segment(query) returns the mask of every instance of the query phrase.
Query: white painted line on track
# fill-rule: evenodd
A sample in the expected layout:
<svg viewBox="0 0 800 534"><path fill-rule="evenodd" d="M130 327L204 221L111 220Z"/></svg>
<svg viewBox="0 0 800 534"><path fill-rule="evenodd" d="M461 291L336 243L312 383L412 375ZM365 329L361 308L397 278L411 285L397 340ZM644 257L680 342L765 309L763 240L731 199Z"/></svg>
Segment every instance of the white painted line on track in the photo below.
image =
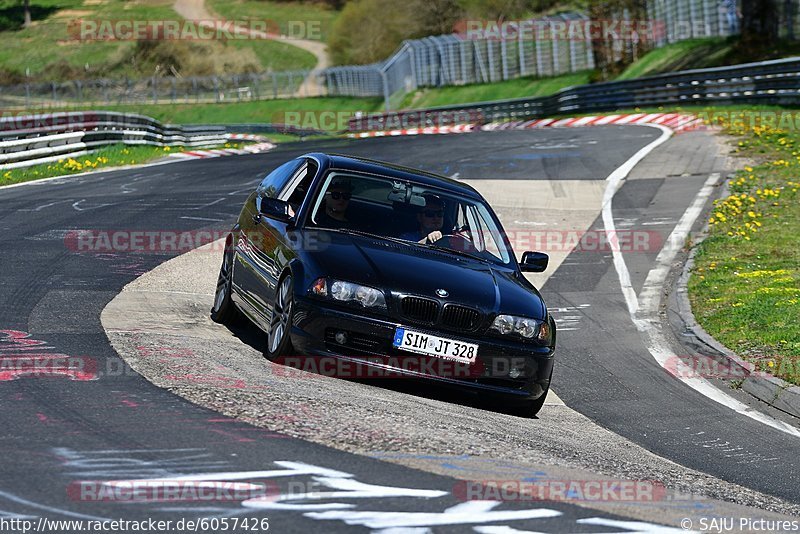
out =
<svg viewBox="0 0 800 534"><path fill-rule="evenodd" d="M638 162L672 135L672 129L656 124L641 124L662 130L662 135L636 153L631 158L609 175L603 201L602 214L605 227L608 234L615 268L631 319L641 334L646 347L652 356L661 367L667 369L667 365L678 360L661 329L658 314L661 291L674 259L684 243L692 226L696 221L719 179L719 174L712 174L673 230L656 259L655 265L648 274L638 298L632 286L629 272L616 237L612 207L612 199L626 177ZM800 430L749 407L720 390L703 377L675 377L686 385L708 398L754 420L791 435L800 437Z"/></svg>
<svg viewBox="0 0 800 534"><path fill-rule="evenodd" d="M671 129L660 125L644 124L642 125L659 129L662 133L658 138L641 149L614 171L606 179L607 183L602 202L602 217L605 229L608 233L609 245L612 251L614 265L620 281L622 292L629 310L638 310L638 300L630 279L630 275L620 249L612 212L612 200L624 180L634 167L640 161L656 148L668 140L673 133Z"/></svg>
<svg viewBox="0 0 800 534"><path fill-rule="evenodd" d="M682 247L692 226L700 215L706 202L720 178L719 174L711 174L692 204L687 209L670 235L655 261L655 265L649 272L639 296L640 309L632 312L632 317L639 331L644 334L648 350L664 369L679 358L670 350L669 345L659 325L658 312L661 290L671 269L672 262ZM702 377L677 377L688 386L714 401L750 418L793 436L800 437L800 430L786 423L773 418L754 409L726 394Z"/></svg>

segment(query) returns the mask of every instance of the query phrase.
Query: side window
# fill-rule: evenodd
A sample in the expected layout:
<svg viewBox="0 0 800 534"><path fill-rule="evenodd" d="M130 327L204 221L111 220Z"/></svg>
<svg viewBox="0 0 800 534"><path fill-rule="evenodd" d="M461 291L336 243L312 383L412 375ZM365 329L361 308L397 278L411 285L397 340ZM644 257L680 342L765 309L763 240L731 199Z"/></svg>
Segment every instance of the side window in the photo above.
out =
<svg viewBox="0 0 800 534"><path fill-rule="evenodd" d="M295 212L297 211L304 200L316 174L317 168L316 163L312 160L306 160L298 170L293 174L291 178L280 192L277 198L287 201Z"/></svg>
<svg viewBox="0 0 800 534"><path fill-rule="evenodd" d="M456 219L455 220L455 225L458 229L462 229L462 231L469 232L470 228L466 218L465 205L460 203L459 203L457 207Z"/></svg>
<svg viewBox="0 0 800 534"><path fill-rule="evenodd" d="M279 193L289 181L298 167L305 162L301 160L292 160L278 167L263 179L257 188L258 199L265 197L273 198L277 197Z"/></svg>
<svg viewBox="0 0 800 534"><path fill-rule="evenodd" d="M493 234L480 214L476 214L476 218L479 226L479 234L482 238L482 242L483 250L498 259L503 260L503 256Z"/></svg>

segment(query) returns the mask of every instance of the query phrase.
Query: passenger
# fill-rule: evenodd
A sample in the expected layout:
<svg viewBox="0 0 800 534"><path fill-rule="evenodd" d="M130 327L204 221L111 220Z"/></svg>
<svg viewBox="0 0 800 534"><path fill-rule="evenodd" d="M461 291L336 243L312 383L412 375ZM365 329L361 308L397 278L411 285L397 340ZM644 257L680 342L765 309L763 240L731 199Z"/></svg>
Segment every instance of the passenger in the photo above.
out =
<svg viewBox="0 0 800 534"><path fill-rule="evenodd" d="M335 180L329 187L325 194L322 213L318 214L317 221L319 226L334 228L349 228L351 225L347 218L346 213L352 193L352 184L347 180Z"/></svg>
<svg viewBox="0 0 800 534"><path fill-rule="evenodd" d="M419 225L418 230L404 233L399 238L410 241L415 241L422 244L435 242L442 238L442 233L444 210L444 203L440 197L430 194L423 195L426 201L425 206L420 208L417 214L417 220Z"/></svg>

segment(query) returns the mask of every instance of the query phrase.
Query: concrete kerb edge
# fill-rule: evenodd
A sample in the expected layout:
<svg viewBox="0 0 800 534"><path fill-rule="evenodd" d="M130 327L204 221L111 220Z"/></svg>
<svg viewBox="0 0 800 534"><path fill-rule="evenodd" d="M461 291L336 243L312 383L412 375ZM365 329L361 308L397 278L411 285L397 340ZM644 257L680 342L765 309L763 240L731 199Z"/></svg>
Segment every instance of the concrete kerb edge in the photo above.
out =
<svg viewBox="0 0 800 534"><path fill-rule="evenodd" d="M699 343L708 347L720 355L728 359L729 363L737 372L746 377L741 384L741 389L761 401L792 416L800 418L800 387L791 384L777 377L761 372L759 377L750 376L752 364L747 362L714 338L698 323L692 311L688 295L688 281L698 247L708 235L708 223L706 222L693 243L678 280L675 295L677 307L677 312L684 324ZM727 193L728 177L721 187L723 196ZM677 335L678 340L682 336Z"/></svg>

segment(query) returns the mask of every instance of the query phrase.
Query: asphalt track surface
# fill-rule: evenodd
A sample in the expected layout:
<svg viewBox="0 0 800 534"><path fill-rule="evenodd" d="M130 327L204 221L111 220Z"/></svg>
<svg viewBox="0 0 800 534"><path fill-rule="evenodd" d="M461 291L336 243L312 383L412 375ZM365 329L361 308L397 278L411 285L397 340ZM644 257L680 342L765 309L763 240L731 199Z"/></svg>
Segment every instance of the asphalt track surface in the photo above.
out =
<svg viewBox="0 0 800 534"><path fill-rule="evenodd" d="M125 367L108 342L98 318L102 309L127 283L172 256L165 254L75 254L64 242L69 230L183 230L230 227L243 201L266 170L294 156L314 150L359 154L466 178L601 180L660 133L654 129L631 127L604 128L308 143L282 147L266 154L181 163L45 182L0 190L0 296L0 330L21 332L45 344L21 346L38 352L91 358L102 372L99 380L81 381L62 378L24 378L0 383L3 470L0 476L0 515L58 518L187 517L238 515L269 516L270 528L277 532L320 529L320 520L300 510L244 511L215 503L205 507L156 504L124 508L117 503L80 501L66 490L72 481L169 477L179 473L236 472L288 469L274 461L302 462L350 474L360 482L374 485L452 492L454 480L338 451L246 425L193 405L145 381L134 373L102 371ZM661 455L682 464L795 503L799 503L797 439L741 417L670 379L647 354L629 320L609 256L575 252L542 289L550 307L580 307L580 329L559 338L559 361L554 386L567 404L608 428ZM679 217L701 185L672 186L659 177L628 182L616 196L615 209L642 223L653 217ZM523 516L490 523L540 531L605 531L616 529L576 522L598 514L569 504L551 503L537 507L562 512L554 518L536 518L529 503L504 502L493 511L516 511ZM410 494L381 497L358 509L392 511L440 513L462 503L451 495ZM632 258L634 285L638 290L655 253ZM337 531L364 524L364 520L325 517L325 530ZM5 339L0 346L4 356L19 354L20 344ZM725 457L724 448L741 447L736 458ZM462 531L464 525L437 527L437 531Z"/></svg>

